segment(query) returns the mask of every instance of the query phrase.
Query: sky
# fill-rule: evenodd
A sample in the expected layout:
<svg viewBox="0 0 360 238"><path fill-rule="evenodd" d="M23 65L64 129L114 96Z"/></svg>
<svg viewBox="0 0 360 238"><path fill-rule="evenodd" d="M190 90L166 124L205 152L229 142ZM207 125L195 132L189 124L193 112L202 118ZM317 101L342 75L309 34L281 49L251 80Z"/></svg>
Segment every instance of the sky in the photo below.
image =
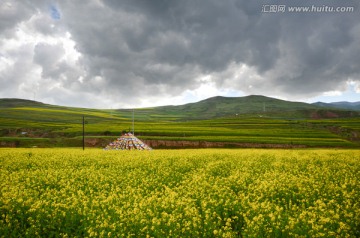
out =
<svg viewBox="0 0 360 238"><path fill-rule="evenodd" d="M164 0L89 0L85 1L63 0L2 0L0 4L0 98L19 98L66 106L110 109L185 104L216 96L240 97L250 95L263 95L291 101L313 102L360 101L360 8L358 0Z"/></svg>

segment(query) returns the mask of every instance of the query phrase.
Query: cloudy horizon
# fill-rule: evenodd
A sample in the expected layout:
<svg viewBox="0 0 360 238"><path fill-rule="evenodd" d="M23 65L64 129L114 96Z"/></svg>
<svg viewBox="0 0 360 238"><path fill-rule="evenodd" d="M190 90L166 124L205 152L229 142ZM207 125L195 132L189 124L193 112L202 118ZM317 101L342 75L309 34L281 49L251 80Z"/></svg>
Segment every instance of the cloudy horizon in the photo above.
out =
<svg viewBox="0 0 360 238"><path fill-rule="evenodd" d="M236 0L197 0L151 0L91 0L84 2L65 0L39 0L27 1L5 0L0 5L0 98L22 98L65 106L96 108L124 108L182 104L199 101L214 96L233 96L261 95L293 101L313 102L360 101L360 25L359 2L355 0L338 1L332 0L258 0L254 1Z"/></svg>

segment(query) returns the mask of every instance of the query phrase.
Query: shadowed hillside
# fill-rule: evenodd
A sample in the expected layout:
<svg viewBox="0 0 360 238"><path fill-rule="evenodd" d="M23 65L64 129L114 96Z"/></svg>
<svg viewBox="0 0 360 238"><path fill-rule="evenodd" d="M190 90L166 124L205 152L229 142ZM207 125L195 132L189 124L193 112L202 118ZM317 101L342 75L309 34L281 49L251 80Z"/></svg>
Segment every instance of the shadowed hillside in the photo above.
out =
<svg viewBox="0 0 360 238"><path fill-rule="evenodd" d="M0 108L5 108L22 107L28 107L26 106L33 107L43 107L47 104L44 104L40 102L30 100L18 99L7 98L5 99L0 99Z"/></svg>

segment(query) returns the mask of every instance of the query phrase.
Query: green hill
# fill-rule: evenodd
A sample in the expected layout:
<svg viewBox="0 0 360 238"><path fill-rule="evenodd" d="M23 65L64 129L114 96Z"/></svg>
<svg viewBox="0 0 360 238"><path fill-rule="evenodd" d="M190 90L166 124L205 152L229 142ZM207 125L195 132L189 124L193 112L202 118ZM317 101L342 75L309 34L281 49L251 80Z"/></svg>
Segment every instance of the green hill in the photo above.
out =
<svg viewBox="0 0 360 238"><path fill-rule="evenodd" d="M360 115L360 113L347 109L337 109L329 107L328 108L320 106L299 102L294 102L256 95L250 95L252 96L240 97L223 97L219 96L193 103L177 106L166 106L153 108L149 110L158 115L171 115L176 118L189 120L196 119L209 119L233 116L250 116L248 115L281 118L292 118L296 119L313 118L336 118L351 117Z"/></svg>
<svg viewBox="0 0 360 238"><path fill-rule="evenodd" d="M205 119L223 117L238 115L261 114L271 115L273 112L277 115L282 112L288 112L292 111L295 112L299 110L317 109L318 107L304 103L294 102L290 102L272 98L261 96L257 96L240 97L220 97L220 96L207 99L199 102L187 104L179 106L168 106L157 108L155 110L166 113L181 113L185 118L192 119Z"/></svg>
<svg viewBox="0 0 360 238"><path fill-rule="evenodd" d="M6 98L4 99L0 99L0 108L6 108L23 107L28 107L26 106L33 107L42 107L46 105L40 102L30 100L11 98Z"/></svg>

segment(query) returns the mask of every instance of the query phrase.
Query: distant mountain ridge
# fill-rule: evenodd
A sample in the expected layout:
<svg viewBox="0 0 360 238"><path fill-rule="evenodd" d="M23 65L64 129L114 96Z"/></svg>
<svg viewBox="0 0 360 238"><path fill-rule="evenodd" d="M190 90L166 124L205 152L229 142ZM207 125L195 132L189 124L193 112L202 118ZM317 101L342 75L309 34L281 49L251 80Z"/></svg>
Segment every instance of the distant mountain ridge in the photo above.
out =
<svg viewBox="0 0 360 238"><path fill-rule="evenodd" d="M318 102L312 104L318 106L323 107L333 108L346 109L360 111L360 101L356 102L352 102L343 101L339 102L334 102L330 103Z"/></svg>

